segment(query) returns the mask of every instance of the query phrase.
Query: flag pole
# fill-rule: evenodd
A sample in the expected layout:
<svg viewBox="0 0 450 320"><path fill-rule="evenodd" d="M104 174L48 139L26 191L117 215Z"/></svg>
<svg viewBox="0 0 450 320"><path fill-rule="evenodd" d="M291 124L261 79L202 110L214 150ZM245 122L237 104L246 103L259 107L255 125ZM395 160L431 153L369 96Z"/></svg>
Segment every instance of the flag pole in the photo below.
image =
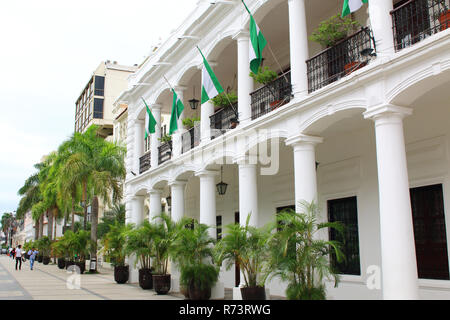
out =
<svg viewBox="0 0 450 320"><path fill-rule="evenodd" d="M165 76L164 74L163 77L167 83L169 85L170 89L175 90L173 88Z"/></svg>

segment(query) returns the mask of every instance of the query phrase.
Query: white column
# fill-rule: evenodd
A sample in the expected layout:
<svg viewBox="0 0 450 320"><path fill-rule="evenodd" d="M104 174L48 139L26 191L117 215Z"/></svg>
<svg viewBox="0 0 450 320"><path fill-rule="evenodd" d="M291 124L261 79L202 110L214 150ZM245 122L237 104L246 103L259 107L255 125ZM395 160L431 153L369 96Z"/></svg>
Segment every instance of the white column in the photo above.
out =
<svg viewBox="0 0 450 320"><path fill-rule="evenodd" d="M140 157L143 155L144 141L144 121L142 120L134 120L134 169L133 169L136 174L139 174L140 161Z"/></svg>
<svg viewBox="0 0 450 320"><path fill-rule="evenodd" d="M171 205L171 217L173 221L177 222L181 220L185 214L185 209L184 194L185 188L187 181L173 181L169 184L171 188L171 196L172 200ZM177 265L177 261L171 261L170 274L171 272L171 287L174 292L180 292L180 283L179 281L180 277L180 273L179 269Z"/></svg>
<svg viewBox="0 0 450 320"><path fill-rule="evenodd" d="M162 105L158 104L153 104L151 107L151 111L156 121L155 132L156 133L151 134L151 143L150 147L151 151L151 168L156 168L158 165L159 152L158 147L160 146L160 142L159 140L161 137L161 113Z"/></svg>
<svg viewBox="0 0 450 320"><path fill-rule="evenodd" d="M174 181L170 183L171 191L171 215L173 220L176 221L180 221L183 217L185 214L185 201L184 197L185 187L187 182L185 181Z"/></svg>
<svg viewBox="0 0 450 320"><path fill-rule="evenodd" d="M390 55L394 53L394 46L393 29L392 18L390 13L393 9L393 0L378 0L376 1L370 1L368 6L371 26L376 43L377 55L380 56L386 56Z"/></svg>
<svg viewBox="0 0 450 320"><path fill-rule="evenodd" d="M243 125L251 121L251 94L254 88L254 84L253 79L249 76L250 72L249 57L249 42L250 44L249 32L245 30L241 30L232 38L237 40L238 56L238 105L239 123Z"/></svg>
<svg viewBox="0 0 450 320"><path fill-rule="evenodd" d="M412 113L412 109L389 105L384 105L368 111L363 115L375 121L375 126L379 191L380 225L383 295L383 299L419 299L417 265L409 187L405 146L403 128L403 118Z"/></svg>
<svg viewBox="0 0 450 320"><path fill-rule="evenodd" d="M216 224L216 187L215 178L219 173L216 171L209 171L206 170L195 173L200 179L200 218L199 222L206 225L210 226L209 233L212 238L216 239L217 235ZM219 280L211 290L211 299L223 299L225 294L224 283Z"/></svg>
<svg viewBox="0 0 450 320"><path fill-rule="evenodd" d="M155 223L155 219L152 219L155 217L161 214L162 210L161 201L161 196L162 190L158 189L151 189L149 193L150 195L149 222L154 223Z"/></svg>
<svg viewBox="0 0 450 320"><path fill-rule="evenodd" d="M292 137L286 140L286 145L293 147L294 159L295 198L296 211L298 212L301 207L301 201L311 202L314 200L317 204L317 182L316 171L315 148L316 144L323 142L323 138L303 135L297 135L299 136Z"/></svg>
<svg viewBox="0 0 450 320"><path fill-rule="evenodd" d="M208 101L201 105L201 122L200 126L201 130L201 144L205 144L209 142L211 139L211 125L210 118L214 113L214 106L211 100ZM210 68L214 68L218 64L215 62L209 61ZM203 65L202 64L199 68L201 69Z"/></svg>
<svg viewBox="0 0 450 320"><path fill-rule="evenodd" d="M289 10L289 23L290 51L291 73L291 81L294 95L306 95L308 91L307 66L305 61L309 59L308 38L305 9L305 0L288 0Z"/></svg>
<svg viewBox="0 0 450 320"><path fill-rule="evenodd" d="M216 171L208 171L204 170L196 173L196 174L200 179L200 220L199 222L207 225L212 227L209 230L210 236L215 239L216 239L216 199L216 188L215 177L219 173Z"/></svg>
<svg viewBox="0 0 450 320"><path fill-rule="evenodd" d="M238 160L239 176L239 201L240 223L241 225L245 225L248 215L252 214L250 217L249 225L257 227L259 222L258 201L257 174L257 164L250 164L246 163L245 159Z"/></svg>
<svg viewBox="0 0 450 320"><path fill-rule="evenodd" d="M142 223L143 219L144 211L144 202L145 196L135 196L131 198L131 217L130 222L138 226ZM128 262L130 273L128 283L136 283L139 281L138 266L135 267L136 256L135 255L128 257Z"/></svg>

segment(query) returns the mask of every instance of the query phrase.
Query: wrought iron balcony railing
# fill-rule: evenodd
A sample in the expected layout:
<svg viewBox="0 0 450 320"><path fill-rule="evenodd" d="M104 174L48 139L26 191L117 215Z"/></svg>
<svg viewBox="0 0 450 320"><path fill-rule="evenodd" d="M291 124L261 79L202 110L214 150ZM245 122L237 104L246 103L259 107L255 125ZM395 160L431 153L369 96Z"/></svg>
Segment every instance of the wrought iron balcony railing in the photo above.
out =
<svg viewBox="0 0 450 320"><path fill-rule="evenodd" d="M182 153L184 153L192 149L200 144L200 125L198 124L193 127L183 134L181 138L182 140Z"/></svg>
<svg viewBox="0 0 450 320"><path fill-rule="evenodd" d="M158 148L159 153L158 164L161 164L171 159L172 153L172 141L168 141L170 142L166 142L160 145Z"/></svg>
<svg viewBox="0 0 450 320"><path fill-rule="evenodd" d="M430 36L446 29L450 27L450 0L410 0L394 9L391 13L393 25L393 30L395 50L397 51L410 46Z"/></svg>
<svg viewBox="0 0 450 320"><path fill-rule="evenodd" d="M358 69L368 64L370 56L375 55L376 48L374 39L372 35L371 29L364 26L361 30L342 40L332 47L328 48L324 50L307 61L308 87L309 93L313 92L331 83L336 81Z"/></svg>
<svg viewBox="0 0 450 320"><path fill-rule="evenodd" d="M139 174L141 174L149 170L151 166L151 154L152 153L148 152L141 157L140 156L139 162L140 160L139 170Z"/></svg>
<svg viewBox="0 0 450 320"><path fill-rule="evenodd" d="M277 79L263 87L251 93L252 120L256 119L266 114L287 103L291 100L292 95L292 91L290 71L288 71L277 78Z"/></svg>
<svg viewBox="0 0 450 320"><path fill-rule="evenodd" d="M210 118L211 138L213 139L223 134L228 130L234 129L238 123L238 118L233 109L238 110L238 105L236 102L231 109L231 106L223 108L214 113Z"/></svg>

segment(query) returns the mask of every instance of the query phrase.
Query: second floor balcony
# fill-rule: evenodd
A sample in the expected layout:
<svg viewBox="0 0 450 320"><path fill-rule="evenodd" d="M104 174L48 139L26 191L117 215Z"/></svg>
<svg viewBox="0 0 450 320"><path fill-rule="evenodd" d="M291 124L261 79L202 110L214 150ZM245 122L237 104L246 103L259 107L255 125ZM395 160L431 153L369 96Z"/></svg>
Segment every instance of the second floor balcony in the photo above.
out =
<svg viewBox="0 0 450 320"><path fill-rule="evenodd" d="M251 94L251 116L252 120L256 119L270 112L287 103L291 100L292 96L292 87L291 82L290 71L284 73L272 82L258 89Z"/></svg>
<svg viewBox="0 0 450 320"><path fill-rule="evenodd" d="M186 131L181 137L182 149L182 153L186 153L188 151L192 149L200 144L200 125L198 124Z"/></svg>
<svg viewBox="0 0 450 320"><path fill-rule="evenodd" d="M229 106L224 108L222 108L217 111L210 117L211 137L213 139L223 134L228 130L236 128L238 121L238 117L234 111L237 111L238 105L236 102L233 107Z"/></svg>
<svg viewBox="0 0 450 320"><path fill-rule="evenodd" d="M172 141L168 141L166 142L161 144L158 148L159 154L158 163L161 164L171 159L172 155Z"/></svg>
<svg viewBox="0 0 450 320"><path fill-rule="evenodd" d="M374 55L376 51L374 38L371 31L368 27L365 27L347 38L340 41L335 45L324 50L307 61L308 79L308 89L309 93L313 92L334 82L365 66L368 62L371 55Z"/></svg>
<svg viewBox="0 0 450 320"><path fill-rule="evenodd" d="M149 170L151 166L151 154L152 153L148 152L142 156L139 160L139 173L141 174Z"/></svg>

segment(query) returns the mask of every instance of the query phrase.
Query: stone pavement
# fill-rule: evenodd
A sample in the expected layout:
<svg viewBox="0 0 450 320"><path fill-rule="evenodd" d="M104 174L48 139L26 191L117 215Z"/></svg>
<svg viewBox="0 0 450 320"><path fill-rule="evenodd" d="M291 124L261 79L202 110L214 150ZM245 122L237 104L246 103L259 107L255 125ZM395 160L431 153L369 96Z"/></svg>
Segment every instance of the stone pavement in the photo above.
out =
<svg viewBox="0 0 450 320"><path fill-rule="evenodd" d="M152 290L144 290L140 288L138 284L117 284L113 278L113 271L108 268L103 268L99 270L101 274L84 274L79 276L70 274L65 270L61 270L54 264L44 265L41 263L35 262L33 270L30 270L29 260L22 264L22 270L15 271L15 261L5 255L0 255L0 300L115 300L182 300L181 296L169 295L158 295ZM69 285L67 285L67 279L75 281L69 281ZM77 289L77 283L79 283L79 289Z"/></svg>

